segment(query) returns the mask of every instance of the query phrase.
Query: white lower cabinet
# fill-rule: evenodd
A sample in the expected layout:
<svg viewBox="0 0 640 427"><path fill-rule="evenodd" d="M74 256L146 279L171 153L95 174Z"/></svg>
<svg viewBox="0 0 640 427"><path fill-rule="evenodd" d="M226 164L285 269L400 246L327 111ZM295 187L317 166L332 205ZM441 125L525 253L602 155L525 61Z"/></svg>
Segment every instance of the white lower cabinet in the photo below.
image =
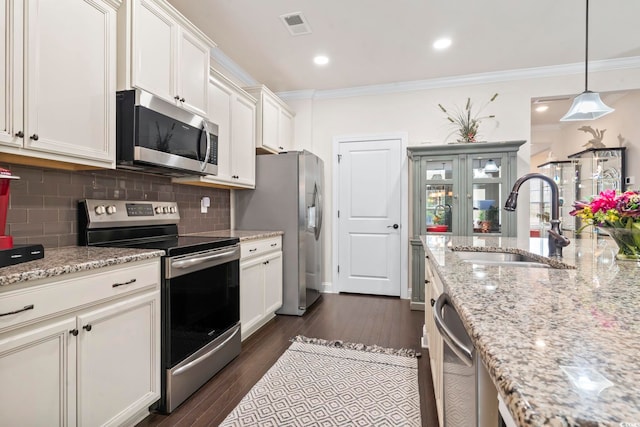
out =
<svg viewBox="0 0 640 427"><path fill-rule="evenodd" d="M160 270L158 258L80 274L71 279L54 280L24 288L0 293L0 405L3 422L7 425L53 426L102 426L133 425L148 414L148 407L160 398L160 297L159 290Z"/></svg>
<svg viewBox="0 0 640 427"><path fill-rule="evenodd" d="M275 316L275 311L282 307L282 285L283 281L282 264L282 253L281 236L273 238L260 239L241 242L240 279L240 312L242 341L248 337Z"/></svg>
<svg viewBox="0 0 640 427"><path fill-rule="evenodd" d="M433 270L427 257L425 264L425 297L426 301L425 316L425 326L427 331L430 362L436 405L439 423L440 427L443 426L443 348L444 343L435 324L433 316L433 305L443 291L443 286L437 274Z"/></svg>

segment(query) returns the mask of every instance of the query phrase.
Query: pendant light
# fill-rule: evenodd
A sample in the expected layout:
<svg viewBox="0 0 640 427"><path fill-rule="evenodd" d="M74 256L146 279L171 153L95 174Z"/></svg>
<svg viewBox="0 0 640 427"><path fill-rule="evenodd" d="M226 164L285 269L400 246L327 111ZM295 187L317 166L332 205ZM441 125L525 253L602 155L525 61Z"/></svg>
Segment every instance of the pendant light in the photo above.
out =
<svg viewBox="0 0 640 427"><path fill-rule="evenodd" d="M615 111L602 102L599 94L588 90L588 38L589 16L589 0L586 0L586 15L585 70L585 91L581 94L575 97L571 107L567 113L559 121L574 121L593 120Z"/></svg>
<svg viewBox="0 0 640 427"><path fill-rule="evenodd" d="M492 173L499 172L499 168L495 161L493 159L489 159L486 163L483 170L486 173Z"/></svg>

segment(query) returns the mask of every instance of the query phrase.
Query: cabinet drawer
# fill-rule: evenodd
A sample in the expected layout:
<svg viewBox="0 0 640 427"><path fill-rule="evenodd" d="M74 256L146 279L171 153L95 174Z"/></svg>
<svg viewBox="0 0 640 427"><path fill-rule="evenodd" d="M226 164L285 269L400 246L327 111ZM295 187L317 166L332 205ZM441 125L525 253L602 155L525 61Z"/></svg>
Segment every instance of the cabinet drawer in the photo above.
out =
<svg viewBox="0 0 640 427"><path fill-rule="evenodd" d="M282 246L282 240L281 235L277 237L267 238L263 239L246 241L247 242L241 242L241 259L243 259L261 255L268 252L277 250L281 250Z"/></svg>
<svg viewBox="0 0 640 427"><path fill-rule="evenodd" d="M146 262L142 264L111 267L102 269L71 279L51 279L50 282L0 294L0 332L37 321L118 297L138 290L159 286L160 275L159 258L151 262Z"/></svg>

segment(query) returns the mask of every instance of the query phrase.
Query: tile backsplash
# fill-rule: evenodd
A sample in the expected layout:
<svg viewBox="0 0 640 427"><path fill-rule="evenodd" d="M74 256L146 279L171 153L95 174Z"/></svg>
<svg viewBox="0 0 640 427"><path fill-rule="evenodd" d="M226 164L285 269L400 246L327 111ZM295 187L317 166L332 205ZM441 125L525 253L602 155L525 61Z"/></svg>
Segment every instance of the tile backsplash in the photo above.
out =
<svg viewBox="0 0 640 427"><path fill-rule="evenodd" d="M13 236L14 244L34 244L39 243L50 248L76 245L78 239L77 216L77 202L82 199L107 199L165 201L177 201L181 219L178 225L180 233L224 230L230 228L230 190L175 184L167 177L117 170L67 171L10 164L0 164L1 167L11 170L12 174L19 176L20 180L12 181L10 189L10 202L7 223L6 234ZM210 197L211 205L206 214L200 212L200 199L205 196Z"/></svg>

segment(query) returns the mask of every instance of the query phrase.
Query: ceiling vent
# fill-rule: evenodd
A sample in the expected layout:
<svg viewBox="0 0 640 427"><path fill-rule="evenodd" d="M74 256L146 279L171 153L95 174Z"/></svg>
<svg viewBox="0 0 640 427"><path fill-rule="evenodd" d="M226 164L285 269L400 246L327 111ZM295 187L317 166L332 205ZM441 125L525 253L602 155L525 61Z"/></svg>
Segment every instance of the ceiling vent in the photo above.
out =
<svg viewBox="0 0 640 427"><path fill-rule="evenodd" d="M305 18L300 11L282 15L280 17L286 28L287 28L291 35L295 36L307 34L311 34L311 29Z"/></svg>

